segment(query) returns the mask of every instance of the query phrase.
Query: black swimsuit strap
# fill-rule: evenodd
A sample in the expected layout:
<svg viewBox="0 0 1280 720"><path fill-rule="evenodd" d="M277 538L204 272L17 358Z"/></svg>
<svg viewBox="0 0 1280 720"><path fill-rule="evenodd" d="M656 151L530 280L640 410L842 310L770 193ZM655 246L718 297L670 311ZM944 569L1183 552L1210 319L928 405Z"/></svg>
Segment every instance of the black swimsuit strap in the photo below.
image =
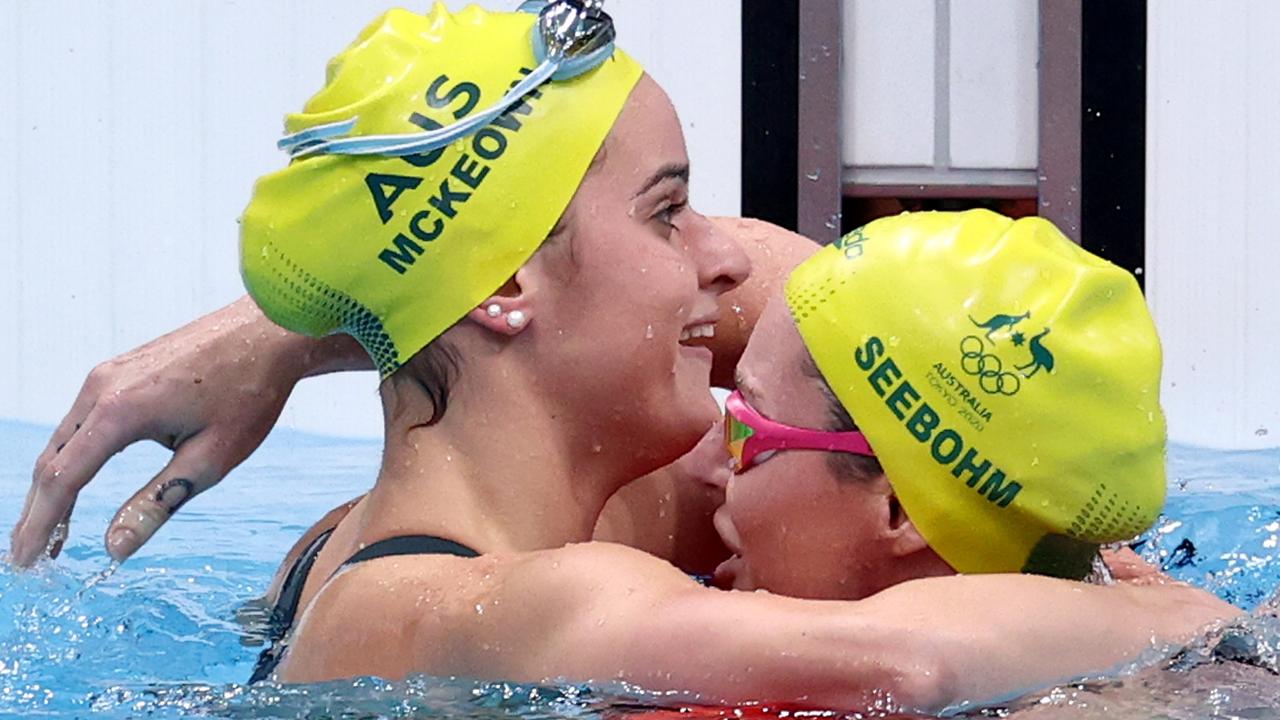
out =
<svg viewBox="0 0 1280 720"><path fill-rule="evenodd" d="M372 543L354 554L339 567L339 571L347 567L370 560L385 557L411 555L451 555L466 558L478 557L479 553L468 546L440 537L428 535L407 535L393 537Z"/></svg>
<svg viewBox="0 0 1280 720"><path fill-rule="evenodd" d="M318 556L333 532L332 527L317 536L307 547L290 570L281 586L272 615L271 622L279 631L280 638L291 627L295 619L302 593L311 570Z"/></svg>
<svg viewBox="0 0 1280 720"><path fill-rule="evenodd" d="M250 679L251 684L266 679L282 659L283 647L282 641L292 627L297 615L299 602L309 574L320 552L334 531L332 527L316 537L296 560L285 577L268 621L268 643L260 655Z"/></svg>

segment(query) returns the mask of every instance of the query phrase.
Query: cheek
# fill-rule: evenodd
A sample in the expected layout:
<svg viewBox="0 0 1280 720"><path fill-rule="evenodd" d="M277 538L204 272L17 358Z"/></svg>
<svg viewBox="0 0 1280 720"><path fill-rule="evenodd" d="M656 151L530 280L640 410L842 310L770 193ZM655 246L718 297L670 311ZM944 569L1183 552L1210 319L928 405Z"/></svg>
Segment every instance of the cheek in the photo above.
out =
<svg viewBox="0 0 1280 720"><path fill-rule="evenodd" d="M741 475L735 476L727 492L727 501L743 545L743 555L761 572L772 566L786 564L787 548L792 535L803 526L812 507L810 500L814 483L800 463L789 462L796 456L784 454L775 457Z"/></svg>
<svg viewBox="0 0 1280 720"><path fill-rule="evenodd" d="M839 597L854 565L859 562L858 539L869 509L864 497L853 488L841 485L831 475L821 454L793 453L778 456L748 473L735 478L728 494L728 504L741 538L744 559L758 585L778 593L803 597ZM752 478L752 472L769 472Z"/></svg>

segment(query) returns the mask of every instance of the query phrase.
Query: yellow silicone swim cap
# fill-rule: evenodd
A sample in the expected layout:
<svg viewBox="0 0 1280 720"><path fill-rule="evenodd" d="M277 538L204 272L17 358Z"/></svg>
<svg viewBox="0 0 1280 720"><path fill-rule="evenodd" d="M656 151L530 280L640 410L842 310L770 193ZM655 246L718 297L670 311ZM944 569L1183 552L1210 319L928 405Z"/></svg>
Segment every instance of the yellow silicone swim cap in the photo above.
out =
<svg viewBox="0 0 1280 720"><path fill-rule="evenodd" d="M353 335L370 353L384 379L505 283L535 252L566 208L643 70L619 49L598 67L572 79L547 82L475 133L438 150L405 157L322 155L307 157L259 180L241 223L242 274L247 289L269 318L288 329L315 337L342 331ZM330 62L326 86L308 102L303 112L286 118L288 133L355 119L352 136L417 133L448 126L493 104L538 65L531 39L537 16L525 13L492 13L473 6L453 15L439 2L428 16L393 9L371 24L350 47Z"/></svg>
<svg viewBox="0 0 1280 720"><path fill-rule="evenodd" d="M1137 284L1127 272L1080 249L1043 218L1011 220L987 211L905 214L873 222L818 252L790 275L786 300L806 345L825 379L870 441L902 506L933 549L960 573L1025 571L1076 577L1086 572L1097 544L1127 539L1149 528L1164 504L1165 422L1158 400L1161 353L1153 322Z"/></svg>

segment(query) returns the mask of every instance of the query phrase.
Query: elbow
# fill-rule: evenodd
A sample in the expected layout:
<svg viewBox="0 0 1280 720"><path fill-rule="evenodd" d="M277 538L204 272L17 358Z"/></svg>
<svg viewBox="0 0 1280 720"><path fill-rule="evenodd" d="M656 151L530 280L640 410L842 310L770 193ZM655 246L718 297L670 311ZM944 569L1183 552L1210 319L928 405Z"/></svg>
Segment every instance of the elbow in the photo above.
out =
<svg viewBox="0 0 1280 720"><path fill-rule="evenodd" d="M833 674L825 686L836 691L832 696L814 699L833 707L863 711L884 711L933 714L964 701L960 669L931 643L918 643L900 636L892 642L873 642L860 648L861 659L852 666L839 662L828 664L825 669Z"/></svg>
<svg viewBox="0 0 1280 720"><path fill-rule="evenodd" d="M891 700L903 710L933 714L964 701L958 694L959 687L958 674L953 666L934 654L914 658L904 664L910 671L896 673L887 690Z"/></svg>

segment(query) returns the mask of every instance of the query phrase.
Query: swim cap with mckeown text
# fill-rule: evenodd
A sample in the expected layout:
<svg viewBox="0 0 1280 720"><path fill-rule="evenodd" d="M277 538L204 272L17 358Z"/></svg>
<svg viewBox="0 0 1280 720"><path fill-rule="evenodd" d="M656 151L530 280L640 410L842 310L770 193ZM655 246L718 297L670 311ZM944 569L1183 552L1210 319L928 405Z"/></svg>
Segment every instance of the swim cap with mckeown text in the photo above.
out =
<svg viewBox="0 0 1280 720"><path fill-rule="evenodd" d="M437 150L401 157L315 154L258 180L241 228L242 273L247 289L268 317L285 328L314 337L346 331L367 349L384 379L502 285L529 259L559 220L643 71L638 64L617 48L596 68L569 79L546 82L474 133ZM453 15L439 2L427 16L394 9L370 24L353 44L329 63L326 86L285 123L290 134L353 119L352 136L420 133L444 127L489 107L539 65L531 40L538 17L527 13L492 13L473 6Z"/></svg>
<svg viewBox="0 0 1280 720"><path fill-rule="evenodd" d="M1041 218L1011 220L985 210L965 212L905 214L875 221L818 252L791 274L786 290L787 303L805 343L825 379L871 443L905 511L933 549L958 572L1030 572L1080 577L1098 544L1129 539L1148 528L1162 508L1165 492L1165 422L1158 400L1161 354L1154 324L1136 281L1128 272L1086 252Z"/></svg>

